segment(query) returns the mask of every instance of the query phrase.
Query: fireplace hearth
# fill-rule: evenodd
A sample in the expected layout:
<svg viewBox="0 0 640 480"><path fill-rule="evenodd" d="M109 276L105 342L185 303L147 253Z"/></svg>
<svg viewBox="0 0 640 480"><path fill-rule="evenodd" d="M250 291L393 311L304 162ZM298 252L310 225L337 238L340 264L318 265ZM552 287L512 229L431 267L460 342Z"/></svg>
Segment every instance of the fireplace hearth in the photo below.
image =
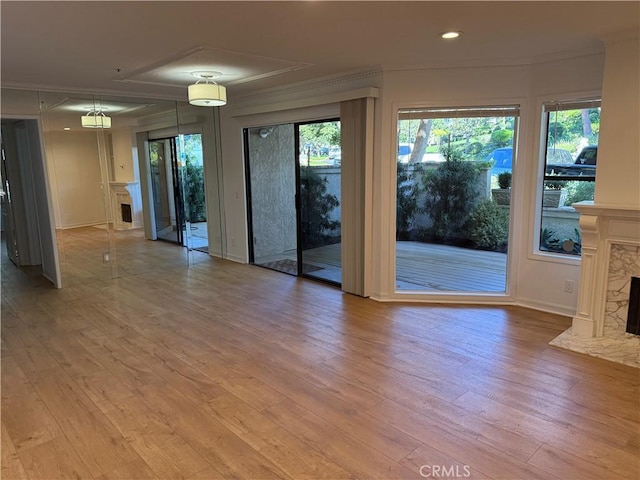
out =
<svg viewBox="0 0 640 480"><path fill-rule="evenodd" d="M551 345L640 368L640 335L628 332L628 319L632 325L637 320L639 299L631 291L631 277L640 277L640 209L632 206L616 206L581 202L572 206L581 213L580 224L582 236L581 277L576 311L571 328L550 342Z"/></svg>

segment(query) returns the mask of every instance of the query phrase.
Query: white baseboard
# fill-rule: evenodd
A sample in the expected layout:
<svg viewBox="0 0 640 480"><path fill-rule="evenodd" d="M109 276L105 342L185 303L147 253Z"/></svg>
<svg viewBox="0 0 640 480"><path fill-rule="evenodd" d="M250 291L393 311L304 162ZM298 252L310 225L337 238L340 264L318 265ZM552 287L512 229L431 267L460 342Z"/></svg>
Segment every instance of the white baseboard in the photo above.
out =
<svg viewBox="0 0 640 480"><path fill-rule="evenodd" d="M538 301L538 300L518 298L514 299L507 297L501 298L493 297L479 298L481 297L467 298L435 296L432 298L423 297L410 298L410 296L405 296L399 297L374 294L368 297L375 301L384 302L405 302L419 304L456 304L479 305L514 305L554 314L565 316L573 318L575 314L575 309L562 305Z"/></svg>
<svg viewBox="0 0 640 480"><path fill-rule="evenodd" d="M213 251L209 250L209 255L213 257L225 260L229 260L237 263L246 264L248 263L244 257L242 257L227 253L223 255L220 251Z"/></svg>
<svg viewBox="0 0 640 480"><path fill-rule="evenodd" d="M516 304L516 305L525 307L545 312L564 316L573 318L576 313L575 308L567 307L567 306L558 304L543 302L537 300L522 298L518 298Z"/></svg>

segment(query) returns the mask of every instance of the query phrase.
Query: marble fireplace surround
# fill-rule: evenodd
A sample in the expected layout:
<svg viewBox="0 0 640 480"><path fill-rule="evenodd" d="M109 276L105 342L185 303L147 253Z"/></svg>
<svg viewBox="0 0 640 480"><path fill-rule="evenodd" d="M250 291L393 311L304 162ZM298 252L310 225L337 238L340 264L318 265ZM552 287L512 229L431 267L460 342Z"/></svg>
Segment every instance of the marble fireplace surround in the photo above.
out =
<svg viewBox="0 0 640 480"><path fill-rule="evenodd" d="M636 207L595 204L591 202L581 202L572 206L581 214L580 226L582 233L582 252L580 284L576 314L573 319L572 327L551 342L552 345L630 365L640 367L640 336L626 334L626 324L631 276L640 276L640 209Z"/></svg>

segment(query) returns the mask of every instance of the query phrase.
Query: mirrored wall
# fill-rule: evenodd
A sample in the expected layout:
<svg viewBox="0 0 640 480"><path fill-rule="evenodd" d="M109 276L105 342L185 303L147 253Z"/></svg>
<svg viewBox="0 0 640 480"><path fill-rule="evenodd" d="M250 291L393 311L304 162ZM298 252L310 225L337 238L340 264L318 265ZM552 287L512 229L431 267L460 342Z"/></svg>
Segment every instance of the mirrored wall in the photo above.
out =
<svg viewBox="0 0 640 480"><path fill-rule="evenodd" d="M226 253L222 208L222 182L219 149L217 143L219 125L215 109L192 107L185 102L85 94L38 92L48 179L50 187L63 287L127 276L146 274L211 261L211 256L224 257Z"/></svg>

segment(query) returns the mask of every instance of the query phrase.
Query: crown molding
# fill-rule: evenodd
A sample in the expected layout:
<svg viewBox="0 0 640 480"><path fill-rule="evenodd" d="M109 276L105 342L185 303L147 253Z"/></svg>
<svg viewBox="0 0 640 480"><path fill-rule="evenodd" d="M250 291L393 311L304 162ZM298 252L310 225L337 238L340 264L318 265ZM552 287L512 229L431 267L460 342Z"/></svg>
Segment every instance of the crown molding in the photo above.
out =
<svg viewBox="0 0 640 480"><path fill-rule="evenodd" d="M370 81L374 79L380 79L383 71L379 68L369 70L359 70L326 77L316 80L294 83L257 91L241 96L234 96L233 100L234 104L243 103L252 103L257 100L263 100L267 95L271 101L279 96L286 97L294 97L299 94L322 90L327 90L361 81Z"/></svg>

